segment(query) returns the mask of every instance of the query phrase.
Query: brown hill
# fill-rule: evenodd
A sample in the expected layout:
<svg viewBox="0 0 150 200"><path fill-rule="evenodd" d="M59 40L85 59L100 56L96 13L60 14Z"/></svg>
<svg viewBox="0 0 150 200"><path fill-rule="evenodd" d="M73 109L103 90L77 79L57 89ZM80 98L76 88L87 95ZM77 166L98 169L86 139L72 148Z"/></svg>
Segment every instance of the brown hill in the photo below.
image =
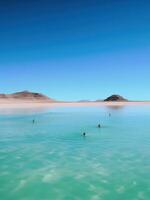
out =
<svg viewBox="0 0 150 200"><path fill-rule="evenodd" d="M40 93L36 93L27 91L21 91L23 92L19 92L11 94L0 94L0 99L6 99L10 100L8 99L12 100L10 99L14 100L12 99L21 100L34 100L43 101L47 101L54 102L55 100L48 97Z"/></svg>
<svg viewBox="0 0 150 200"><path fill-rule="evenodd" d="M6 98L9 96L5 94L0 94L0 98L4 99L3 98L5 99Z"/></svg>

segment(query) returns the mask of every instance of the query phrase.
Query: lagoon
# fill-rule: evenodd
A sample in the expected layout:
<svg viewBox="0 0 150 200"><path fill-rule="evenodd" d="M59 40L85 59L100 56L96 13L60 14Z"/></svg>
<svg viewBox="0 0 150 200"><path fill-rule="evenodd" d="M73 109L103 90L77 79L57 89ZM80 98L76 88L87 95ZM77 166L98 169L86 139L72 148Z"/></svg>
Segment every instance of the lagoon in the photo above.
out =
<svg viewBox="0 0 150 200"><path fill-rule="evenodd" d="M55 107L50 109L38 110L29 110L23 109L0 111L0 198L3 200L67 200L123 200L149 200L150 196L150 106L141 105L143 106L105 107L107 106L87 107ZM82 132L86 132L86 137L81 136ZM100 122L101 128L96 128ZM32 122L33 118L35 121L34 125Z"/></svg>

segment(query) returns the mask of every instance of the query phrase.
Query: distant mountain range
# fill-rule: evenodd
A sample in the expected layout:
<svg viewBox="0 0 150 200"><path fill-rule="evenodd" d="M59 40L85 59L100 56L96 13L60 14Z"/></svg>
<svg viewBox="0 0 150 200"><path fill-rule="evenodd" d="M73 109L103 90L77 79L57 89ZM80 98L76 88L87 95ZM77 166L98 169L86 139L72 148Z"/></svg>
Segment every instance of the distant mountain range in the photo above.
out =
<svg viewBox="0 0 150 200"><path fill-rule="evenodd" d="M27 91L23 91L19 92L10 94L0 94L0 100L19 100L32 101L36 101L53 102L59 102L54 99L50 98L47 96L40 93L38 93ZM114 101L112 102L117 101L115 102L122 101L129 101L123 97L119 95L112 95L107 98L103 100L97 100L94 102L99 102L106 101L104 102L110 101ZM80 102L93 102L89 100L79 100L81 101L77 101Z"/></svg>

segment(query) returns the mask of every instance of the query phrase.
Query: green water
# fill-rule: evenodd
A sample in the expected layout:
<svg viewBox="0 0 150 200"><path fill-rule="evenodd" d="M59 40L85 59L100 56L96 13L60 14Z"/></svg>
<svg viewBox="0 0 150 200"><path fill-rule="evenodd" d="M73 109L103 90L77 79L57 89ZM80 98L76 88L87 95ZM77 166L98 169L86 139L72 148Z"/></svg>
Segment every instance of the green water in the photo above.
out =
<svg viewBox="0 0 150 200"><path fill-rule="evenodd" d="M116 109L103 107L94 107L56 108L38 112L33 111L29 112L26 110L6 110L2 110L0 117L0 199L3 200L150 200L150 107L133 107L129 106ZM101 129L96 128L98 123L101 123ZM86 132L86 137L81 136L82 132ZM35 124L31 124L33 119L35 119ZM108 113L111 113L111 117L109 117Z"/></svg>

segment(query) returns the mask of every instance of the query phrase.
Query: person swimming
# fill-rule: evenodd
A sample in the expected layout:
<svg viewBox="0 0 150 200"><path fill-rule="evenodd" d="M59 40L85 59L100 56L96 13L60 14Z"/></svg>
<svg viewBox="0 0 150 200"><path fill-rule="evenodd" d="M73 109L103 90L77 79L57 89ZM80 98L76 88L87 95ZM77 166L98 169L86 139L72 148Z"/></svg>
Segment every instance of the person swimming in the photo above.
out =
<svg viewBox="0 0 150 200"><path fill-rule="evenodd" d="M84 138L86 135L86 133L84 131L82 135Z"/></svg>
<svg viewBox="0 0 150 200"><path fill-rule="evenodd" d="M33 125L35 122L35 120L32 120Z"/></svg>
<svg viewBox="0 0 150 200"><path fill-rule="evenodd" d="M97 127L100 128L101 128L101 125L99 123Z"/></svg>
<svg viewBox="0 0 150 200"><path fill-rule="evenodd" d="M109 113L109 117L111 117L111 113Z"/></svg>

